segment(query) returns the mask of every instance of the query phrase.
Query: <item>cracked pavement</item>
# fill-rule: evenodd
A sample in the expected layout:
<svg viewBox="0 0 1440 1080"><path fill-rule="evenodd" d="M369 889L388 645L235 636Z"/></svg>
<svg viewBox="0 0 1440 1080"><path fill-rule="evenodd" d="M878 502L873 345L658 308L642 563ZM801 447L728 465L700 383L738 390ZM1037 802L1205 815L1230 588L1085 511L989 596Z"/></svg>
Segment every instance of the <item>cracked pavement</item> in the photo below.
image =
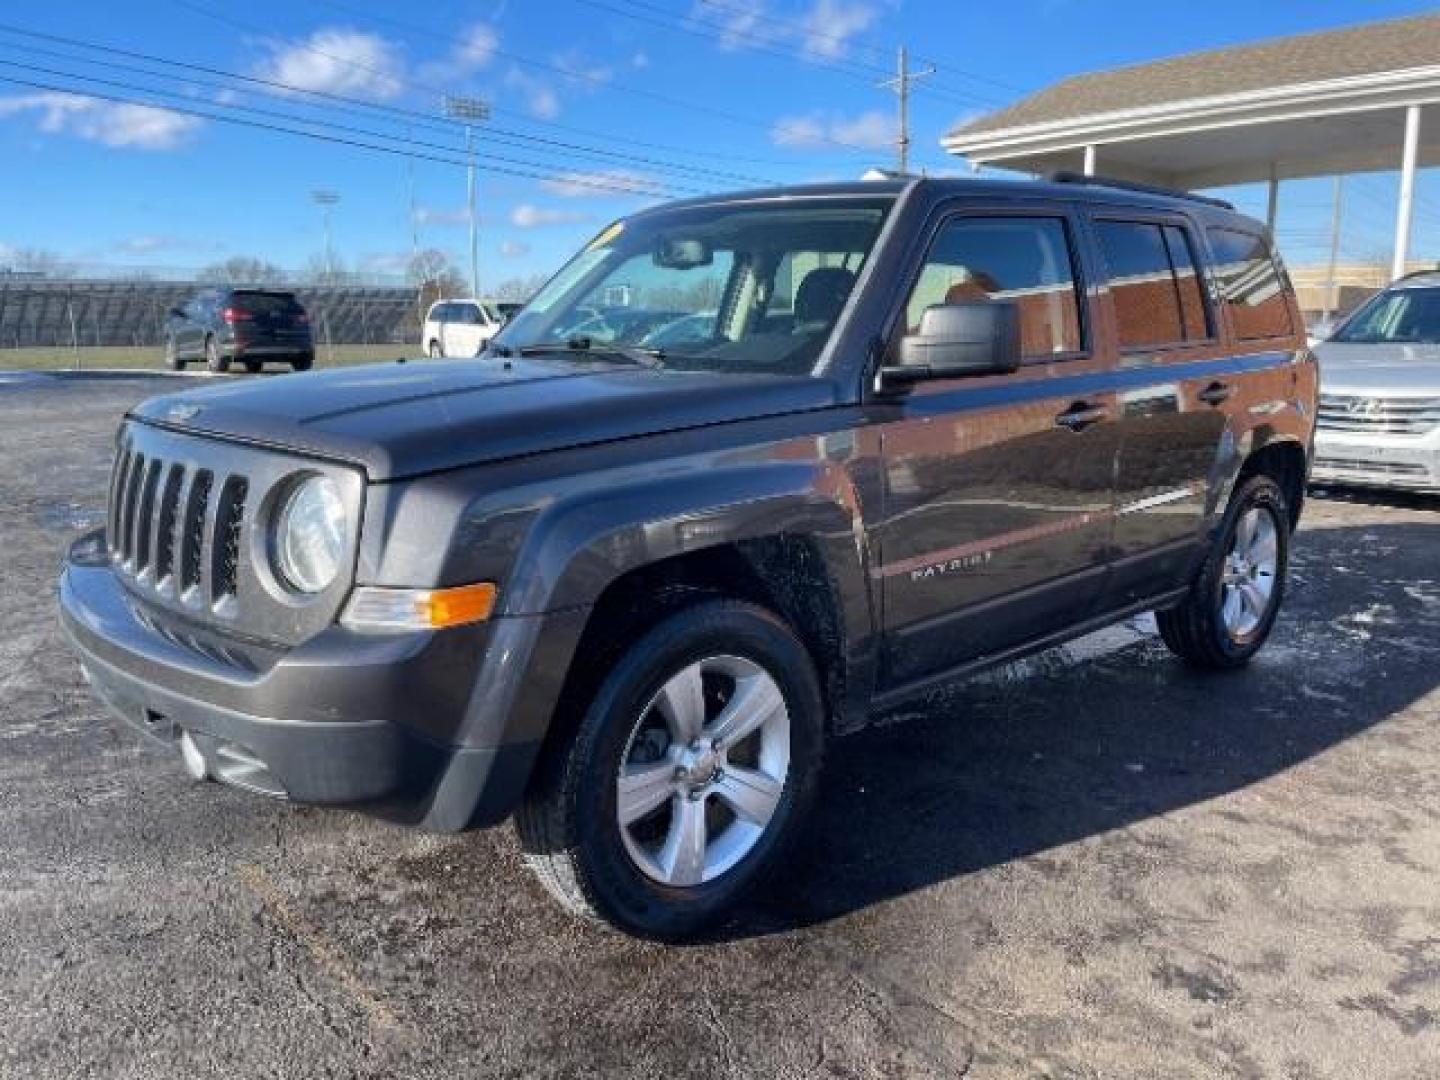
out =
<svg viewBox="0 0 1440 1080"><path fill-rule="evenodd" d="M676 950L629 940L562 916L529 878L509 830L427 837L351 814L291 807L184 779L176 762L112 720L88 695L57 626L52 582L68 538L101 520L113 428L126 406L165 387L159 379L32 379L0 387L0 837L0 1076L8 1078L309 1077L1142 1077L1415 1078L1436 1076L1440 1032L1440 499L1315 498L1295 546L1292 589L1274 641L1247 672L1215 678L1185 672L1139 622L957 687L868 731L832 744L822 803L799 858L718 942Z"/></svg>

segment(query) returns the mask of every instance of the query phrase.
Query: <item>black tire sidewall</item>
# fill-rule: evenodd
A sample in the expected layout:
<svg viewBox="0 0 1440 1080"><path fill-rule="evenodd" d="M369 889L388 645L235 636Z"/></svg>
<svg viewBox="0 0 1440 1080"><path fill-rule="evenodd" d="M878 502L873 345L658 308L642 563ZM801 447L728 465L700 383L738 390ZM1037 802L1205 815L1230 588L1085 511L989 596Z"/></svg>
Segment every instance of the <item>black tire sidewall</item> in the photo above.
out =
<svg viewBox="0 0 1440 1080"><path fill-rule="evenodd" d="M1262 476L1249 479L1231 501L1211 559L1201 585L1208 616L1206 621L1213 644L1227 660L1237 663L1247 660L1257 652L1267 640L1283 604L1286 587L1290 534L1288 511L1283 493L1274 480ZM1223 598L1222 581L1226 556L1230 551L1240 518L1252 508L1259 508L1272 515L1277 541L1277 560L1274 586L1265 616L1255 630L1243 641L1238 641L1228 632L1222 612Z"/></svg>
<svg viewBox="0 0 1440 1080"><path fill-rule="evenodd" d="M712 602L678 613L636 642L603 683L584 719L571 766L578 771L570 784L576 853L587 888L601 914L632 932L663 938L689 935L717 920L762 878L782 854L813 798L823 749L823 703L807 650L783 624L761 608L729 602ZM644 875L625 850L615 811L616 777L624 750L640 712L669 677L695 659L724 654L740 656L760 664L780 686L790 712L791 758L784 793L765 834L739 864L714 881L683 889L671 888Z"/></svg>

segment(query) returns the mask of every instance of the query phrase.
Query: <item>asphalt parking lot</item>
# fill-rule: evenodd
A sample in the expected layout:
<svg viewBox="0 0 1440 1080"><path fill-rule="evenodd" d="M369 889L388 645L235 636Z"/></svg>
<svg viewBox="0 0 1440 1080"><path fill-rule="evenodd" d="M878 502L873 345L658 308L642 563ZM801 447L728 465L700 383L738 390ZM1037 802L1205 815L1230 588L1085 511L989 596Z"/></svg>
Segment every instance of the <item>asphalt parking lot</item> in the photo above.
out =
<svg viewBox="0 0 1440 1080"><path fill-rule="evenodd" d="M53 584L59 554L72 534L101 520L113 425L127 405L162 388L157 379L67 380L33 377L0 385L0 1049L0 1075L17 1078L634 1076L639 1077L1437 1077L1440 1063L1440 499L1314 499L1294 551L1292 591L1274 642L1248 672L1217 678L1185 672L1141 626L1106 633L946 693L921 711L833 745L823 803L803 855L720 942L677 950L633 942L561 916L528 877L508 830L430 838L345 813L299 809L184 780L174 760L145 746L92 702L57 628Z"/></svg>

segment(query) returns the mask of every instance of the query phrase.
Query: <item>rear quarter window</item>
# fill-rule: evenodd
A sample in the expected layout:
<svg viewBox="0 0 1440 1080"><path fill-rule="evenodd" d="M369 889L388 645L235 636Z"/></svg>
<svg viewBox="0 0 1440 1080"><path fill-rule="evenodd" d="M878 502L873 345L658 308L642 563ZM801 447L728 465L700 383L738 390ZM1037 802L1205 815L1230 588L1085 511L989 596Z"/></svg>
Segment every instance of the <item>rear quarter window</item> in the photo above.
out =
<svg viewBox="0 0 1440 1080"><path fill-rule="evenodd" d="M1210 228L1207 233L1215 261L1215 271L1220 299L1229 312L1235 335L1239 340L1257 340L1286 336L1293 332L1285 279L1265 240L1258 235L1227 228Z"/></svg>

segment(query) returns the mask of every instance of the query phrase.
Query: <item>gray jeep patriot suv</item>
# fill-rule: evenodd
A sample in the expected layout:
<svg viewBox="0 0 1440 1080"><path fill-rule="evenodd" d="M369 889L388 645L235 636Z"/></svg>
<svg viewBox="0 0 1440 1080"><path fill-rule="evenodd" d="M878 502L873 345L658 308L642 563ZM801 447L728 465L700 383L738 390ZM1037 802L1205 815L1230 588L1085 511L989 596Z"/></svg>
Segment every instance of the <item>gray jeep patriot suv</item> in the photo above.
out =
<svg viewBox="0 0 1440 1080"><path fill-rule="evenodd" d="M107 528L74 543L59 587L65 625L95 690L127 720L176 748L190 773L302 803L349 804L435 831L494 824L511 815L539 879L568 908L654 938L686 937L715 921L783 857L815 792L826 738L947 681L1153 608L1166 644L1193 666L1233 669L1261 648L1277 615L1310 460L1317 377L1291 290L1262 227L1212 200L1065 175L1045 184L931 179L808 187L704 198L650 209L605 228L471 361L397 363L225 385L153 399L136 408L119 430Z"/></svg>

